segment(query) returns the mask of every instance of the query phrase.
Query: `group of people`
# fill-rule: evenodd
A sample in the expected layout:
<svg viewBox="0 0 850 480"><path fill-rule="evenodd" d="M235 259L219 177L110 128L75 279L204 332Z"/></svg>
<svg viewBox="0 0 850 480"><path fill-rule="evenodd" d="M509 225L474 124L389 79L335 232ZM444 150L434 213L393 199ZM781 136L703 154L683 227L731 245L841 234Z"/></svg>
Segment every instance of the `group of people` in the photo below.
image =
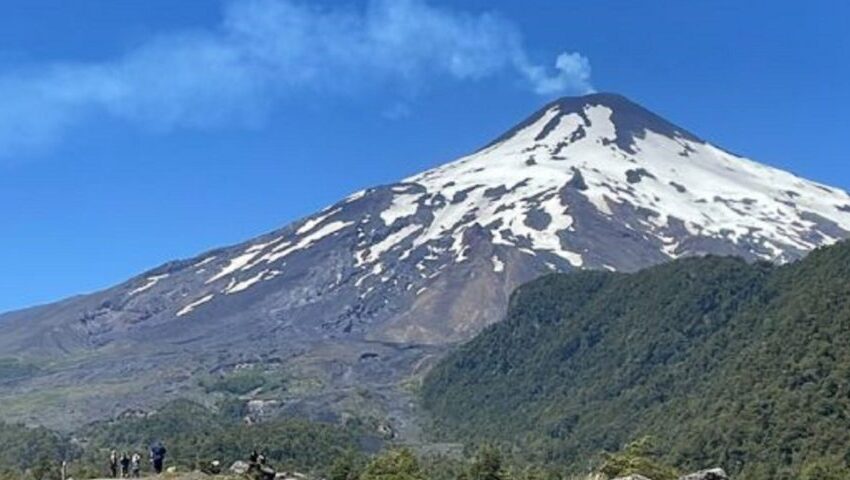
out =
<svg viewBox="0 0 850 480"><path fill-rule="evenodd" d="M139 478L141 473L142 456L137 452L130 453L126 452L120 454L115 450L111 450L109 457L109 467L112 478ZM162 473L166 451L164 445L160 442L156 442L150 446L150 460L152 464L154 472L158 474Z"/></svg>
<svg viewBox="0 0 850 480"><path fill-rule="evenodd" d="M109 457L109 461L110 473L112 478L136 478L140 477L141 465L141 455L137 452L130 454L124 452L119 455L117 451L112 450Z"/></svg>

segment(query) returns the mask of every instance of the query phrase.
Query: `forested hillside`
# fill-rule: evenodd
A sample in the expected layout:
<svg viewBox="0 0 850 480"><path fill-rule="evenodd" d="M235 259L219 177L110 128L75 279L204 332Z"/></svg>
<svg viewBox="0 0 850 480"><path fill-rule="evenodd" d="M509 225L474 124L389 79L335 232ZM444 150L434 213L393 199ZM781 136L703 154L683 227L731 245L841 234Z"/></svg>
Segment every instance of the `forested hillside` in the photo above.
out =
<svg viewBox="0 0 850 480"><path fill-rule="evenodd" d="M801 468L810 463L846 465L850 457L850 245L842 244L817 251L798 263L781 267L717 257L683 260L631 274L583 272L547 276L520 288L512 297L505 321L493 326L440 363L425 380L422 393L436 437L477 441L497 439L536 461L577 466L601 450L615 451L630 440L647 435L655 437L666 460L685 469L719 465L748 479L796 478Z"/></svg>
<svg viewBox="0 0 850 480"><path fill-rule="evenodd" d="M207 466L214 459L226 466L237 460L245 460L252 449L264 451L273 465L282 469L324 474L339 457L354 451L359 455L373 452L381 447L382 440L368 428L356 422L344 426L321 423L291 418L278 418L252 425L241 421L240 402L228 402L213 410L187 400L176 400L151 413L128 413L118 418L93 423L71 434L62 434L45 429L0 423L0 479L28 479L59 478L59 468L63 460L68 462L70 475L76 478L99 478L106 475L109 452L113 449L122 452L145 454L154 441L164 441L168 449L167 463L184 471Z"/></svg>

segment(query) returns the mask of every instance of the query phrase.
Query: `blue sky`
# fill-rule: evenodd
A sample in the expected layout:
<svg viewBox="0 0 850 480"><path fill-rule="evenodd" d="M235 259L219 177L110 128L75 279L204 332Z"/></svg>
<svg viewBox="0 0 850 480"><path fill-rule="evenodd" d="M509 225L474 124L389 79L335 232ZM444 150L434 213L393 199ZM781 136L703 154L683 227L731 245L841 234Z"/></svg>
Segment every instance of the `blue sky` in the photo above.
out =
<svg viewBox="0 0 850 480"><path fill-rule="evenodd" d="M850 189L850 164L847 157L850 57L850 2L838 1L607 1L385 0L381 1L213 0L4 0L0 5L0 213L4 235L0 236L0 312L106 287L166 261L249 238L304 216L360 188L392 181L475 150L552 98L592 90L619 92L725 148L829 184Z"/></svg>

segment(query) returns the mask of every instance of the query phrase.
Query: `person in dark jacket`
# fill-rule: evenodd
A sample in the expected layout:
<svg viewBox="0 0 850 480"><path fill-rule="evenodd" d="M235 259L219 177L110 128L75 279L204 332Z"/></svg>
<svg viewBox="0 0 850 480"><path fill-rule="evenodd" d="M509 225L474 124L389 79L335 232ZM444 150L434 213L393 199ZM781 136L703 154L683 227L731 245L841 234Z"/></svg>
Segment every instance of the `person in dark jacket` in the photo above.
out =
<svg viewBox="0 0 850 480"><path fill-rule="evenodd" d="M128 478L129 476L130 459L129 455L125 452L123 452L120 460L121 470L121 476L124 478Z"/></svg>
<svg viewBox="0 0 850 480"><path fill-rule="evenodd" d="M158 474L162 473L166 453L166 449L162 442L158 441L152 445L150 450L151 460L155 473Z"/></svg>

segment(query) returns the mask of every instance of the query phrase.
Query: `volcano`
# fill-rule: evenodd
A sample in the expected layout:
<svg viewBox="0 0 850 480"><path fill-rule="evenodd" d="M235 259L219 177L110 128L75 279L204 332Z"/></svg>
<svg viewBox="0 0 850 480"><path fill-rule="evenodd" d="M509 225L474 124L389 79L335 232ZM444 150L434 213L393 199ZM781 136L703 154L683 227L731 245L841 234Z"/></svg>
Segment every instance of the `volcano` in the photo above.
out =
<svg viewBox="0 0 850 480"><path fill-rule="evenodd" d="M241 244L209 251L190 259L170 262L106 290L0 316L0 358L20 367L1 379L0 416L49 425L70 426L130 409L152 408L169 398L186 397L211 401L197 382L200 377L249 368L282 380L283 387L261 387L243 397L259 415L293 412L327 419L365 412L388 418L400 434L412 434L412 408L405 383L428 369L434 360L502 317L514 287L547 273L591 269L630 272L677 258L712 254L740 256L750 261L791 262L818 247L850 237L850 197L847 193L729 153L619 95L594 94L555 100L488 145L467 156L392 184L362 190L311 216Z"/></svg>

